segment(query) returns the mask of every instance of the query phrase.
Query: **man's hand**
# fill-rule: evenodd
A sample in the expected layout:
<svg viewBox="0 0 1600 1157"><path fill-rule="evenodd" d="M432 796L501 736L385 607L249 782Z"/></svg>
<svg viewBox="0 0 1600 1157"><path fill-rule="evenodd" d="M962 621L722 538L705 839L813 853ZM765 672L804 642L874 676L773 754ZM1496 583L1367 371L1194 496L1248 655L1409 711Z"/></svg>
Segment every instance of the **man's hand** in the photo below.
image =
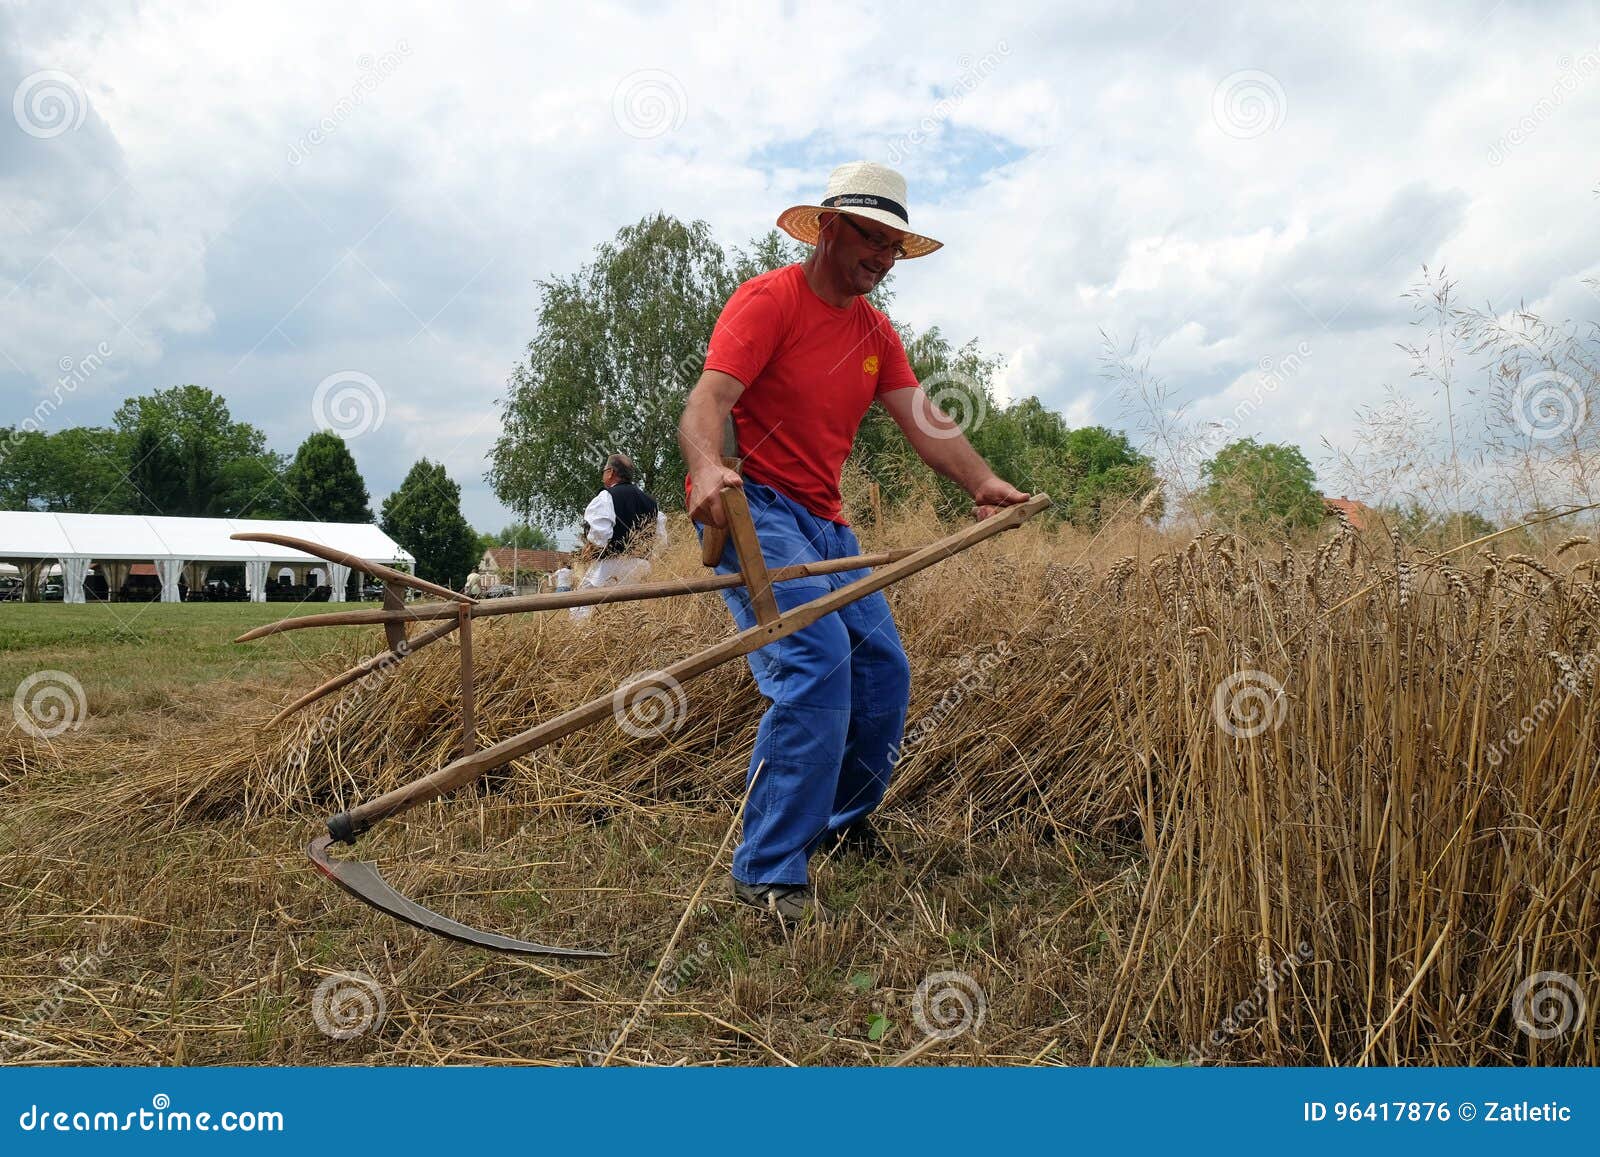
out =
<svg viewBox="0 0 1600 1157"><path fill-rule="evenodd" d="M973 515L981 521L998 513L1006 507L1026 502L1031 496L1018 490L1009 483L995 475L991 475L970 492L974 503Z"/></svg>
<svg viewBox="0 0 1600 1157"><path fill-rule="evenodd" d="M691 518L703 526L726 527L720 496L722 491L732 486L743 486L739 474L722 465L725 428L731 409L745 388L739 380L720 371L706 370L691 391L679 424L679 445L689 472Z"/></svg>
<svg viewBox="0 0 1600 1157"><path fill-rule="evenodd" d="M721 499L722 490L733 488L742 488L743 481L738 473L717 463L704 465L690 475L690 491L691 505L689 511L691 519L705 526L727 527Z"/></svg>
<svg viewBox="0 0 1600 1157"><path fill-rule="evenodd" d="M988 463L972 447L958 425L930 400L920 387L892 390L878 400L901 429L916 452L929 466L967 491L975 503L973 514L980 519L990 517L1004 507L1024 502L1030 497L998 477Z"/></svg>

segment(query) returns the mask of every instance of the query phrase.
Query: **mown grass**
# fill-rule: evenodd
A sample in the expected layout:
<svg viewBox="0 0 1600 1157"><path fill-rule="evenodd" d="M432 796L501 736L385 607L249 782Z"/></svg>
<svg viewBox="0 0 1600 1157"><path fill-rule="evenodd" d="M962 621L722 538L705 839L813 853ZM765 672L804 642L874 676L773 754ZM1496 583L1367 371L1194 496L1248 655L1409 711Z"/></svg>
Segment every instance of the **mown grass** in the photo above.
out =
<svg viewBox="0 0 1600 1157"><path fill-rule="evenodd" d="M321 667L332 651L351 642L355 632L338 630L281 634L253 644L239 645L232 639L252 627L286 617L329 610L324 603L152 603L0 603L0 694L9 699L23 679L40 670L65 671L84 688L90 727L105 728L118 719L147 712L206 714L222 706L212 694L196 696L196 690L227 683L239 683L252 699L270 693L270 686L281 682L285 690Z"/></svg>
<svg viewBox="0 0 1600 1157"><path fill-rule="evenodd" d="M13 934L0 943L0 1050L24 1062L591 1063L981 1063L1596 1064L1600 1051L1593 1016L1541 1034L1524 1027L1530 982L1558 973L1579 1001L1596 993L1600 882L1600 554L1577 537L1532 556L1479 552L1446 560L1340 526L1315 551L1265 549L1213 532L1177 542L1138 528L1096 548L1035 525L896 585L890 594L913 667L912 727L885 813L892 859L819 863L815 880L829 917L784 934L727 897L724 846L762 705L746 670L731 664L692 684L673 727L651 739L603 723L523 758L468 789L385 822L360 844L403 892L478 927L617 954L598 963L510 960L434 939L365 909L315 874L300 850L326 814L444 764L457 752L457 654L447 641L274 727L271 708L381 644L369 627L292 681L187 685L197 719L146 731L157 712L126 711L45 743L0 747L0 908ZM479 743L494 742L729 635L722 606L711 596L607 607L583 630L559 614L486 621L477 631ZM316 1023L317 988L366 975L387 1004L386 1019L343 1041ZM950 1041L924 1035L914 1016L918 986L956 972L984 1010ZM907 519L872 546L926 542L936 528ZM114 945L63 988L61 960ZM662 573L699 573L687 538ZM303 647L321 631L265 641Z"/></svg>

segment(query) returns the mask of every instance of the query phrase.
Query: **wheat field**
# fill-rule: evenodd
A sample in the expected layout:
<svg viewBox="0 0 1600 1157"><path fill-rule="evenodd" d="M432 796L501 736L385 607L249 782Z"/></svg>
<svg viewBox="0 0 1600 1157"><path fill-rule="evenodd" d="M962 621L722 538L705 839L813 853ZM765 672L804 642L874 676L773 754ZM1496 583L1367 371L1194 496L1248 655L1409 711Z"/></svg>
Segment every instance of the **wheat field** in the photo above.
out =
<svg viewBox="0 0 1600 1157"><path fill-rule="evenodd" d="M1600 959L1600 720L1594 689L1600 610L1596 547L1583 537L1480 544L1444 557L1339 523L1298 547L1119 525L1092 538L1035 522L894 586L889 593L914 671L907 737L883 814L889 861L824 860L816 875L827 918L781 932L726 897L727 845L762 704L742 661L689 683L653 737L605 723L533 753L469 789L380 826L361 847L404 892L479 927L617 954L594 964L517 960L449 944L372 913L319 879L299 852L325 816L449 761L456 743L456 646L447 641L276 726L265 721L316 680L382 648L378 631L341 633L309 671L281 683L184 692L191 705L39 740L12 730L0 766L8 934L0 951L0 1050L27 1063L1600 1064L1588 1006ZM479 621L476 632L479 743L501 739L732 633L715 595L603 607L584 629L560 613ZM867 550L924 543L942 531L926 509L862 529ZM698 573L683 544L658 567L659 575ZM330 1013L329 984L366 985ZM360 1018L357 1033L329 1032L333 1014Z"/></svg>

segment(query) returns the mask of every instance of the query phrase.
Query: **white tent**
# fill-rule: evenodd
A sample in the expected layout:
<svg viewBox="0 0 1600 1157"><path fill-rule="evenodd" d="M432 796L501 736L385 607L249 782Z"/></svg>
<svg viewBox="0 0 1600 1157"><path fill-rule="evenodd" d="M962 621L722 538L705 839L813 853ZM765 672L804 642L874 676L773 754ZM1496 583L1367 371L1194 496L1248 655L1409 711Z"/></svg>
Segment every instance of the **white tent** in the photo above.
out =
<svg viewBox="0 0 1600 1157"><path fill-rule="evenodd" d="M414 567L415 558L374 525L271 520L195 518L0 511L0 559L17 563L24 574L37 574L44 561L59 560L64 578L64 600L84 603L83 581L92 565L98 562L115 574L135 562L153 562L161 581L161 601L179 601L179 577L189 568L192 587L204 582L204 569L211 564L243 564L252 601L264 601L268 567L284 563L302 574L314 568L324 573L333 601L343 601L349 569L293 549L265 543L235 541L230 536L242 532L271 533L303 539L383 564Z"/></svg>

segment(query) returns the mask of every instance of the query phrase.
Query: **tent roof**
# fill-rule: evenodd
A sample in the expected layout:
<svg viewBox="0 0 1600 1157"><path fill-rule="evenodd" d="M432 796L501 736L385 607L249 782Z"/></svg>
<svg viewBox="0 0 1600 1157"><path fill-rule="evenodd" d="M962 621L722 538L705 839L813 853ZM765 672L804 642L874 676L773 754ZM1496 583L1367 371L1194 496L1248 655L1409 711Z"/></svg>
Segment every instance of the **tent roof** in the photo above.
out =
<svg viewBox="0 0 1600 1157"><path fill-rule="evenodd" d="M267 543L234 541L230 536L237 532L274 533L303 539L338 549L375 562L414 564L415 558L374 525L278 520L201 518L8 511L0 511L0 559L38 559L80 556L98 560L124 559L142 561L161 559L208 562L286 561L290 562L321 561L300 551Z"/></svg>

